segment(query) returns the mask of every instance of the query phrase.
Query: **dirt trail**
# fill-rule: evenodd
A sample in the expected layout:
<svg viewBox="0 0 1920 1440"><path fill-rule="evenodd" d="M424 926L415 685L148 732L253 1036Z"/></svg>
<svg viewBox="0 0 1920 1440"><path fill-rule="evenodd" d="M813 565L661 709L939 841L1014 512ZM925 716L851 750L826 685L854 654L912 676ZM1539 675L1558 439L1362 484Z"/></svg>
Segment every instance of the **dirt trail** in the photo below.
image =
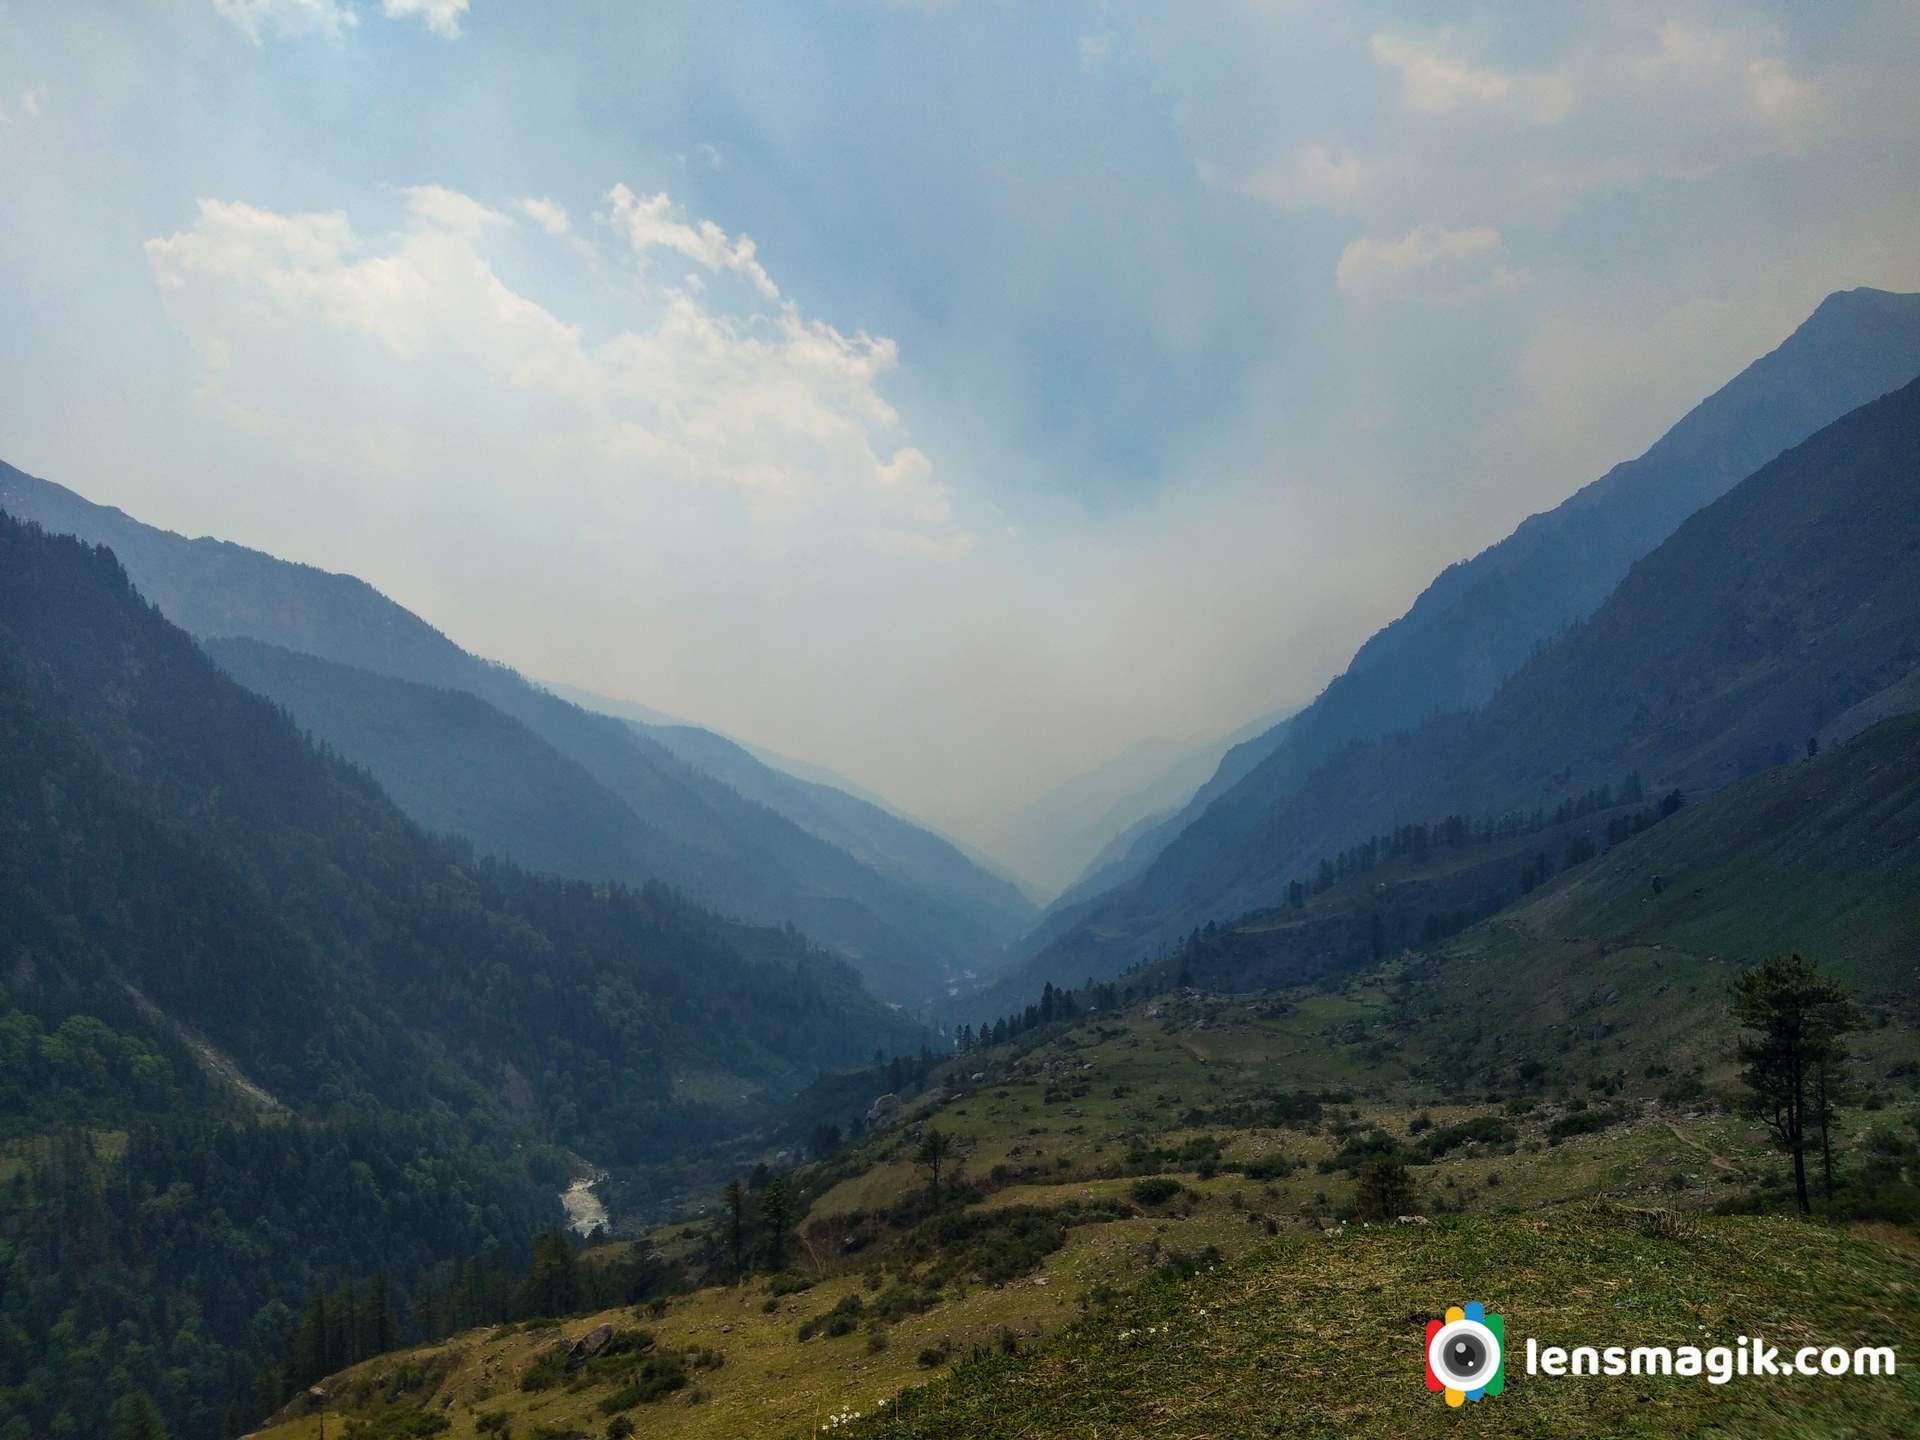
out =
<svg viewBox="0 0 1920 1440"><path fill-rule="evenodd" d="M1715 1168L1725 1171L1732 1171L1735 1167L1729 1160L1683 1134L1675 1123L1668 1119L1666 1126L1679 1142L1707 1156L1710 1164Z"/></svg>

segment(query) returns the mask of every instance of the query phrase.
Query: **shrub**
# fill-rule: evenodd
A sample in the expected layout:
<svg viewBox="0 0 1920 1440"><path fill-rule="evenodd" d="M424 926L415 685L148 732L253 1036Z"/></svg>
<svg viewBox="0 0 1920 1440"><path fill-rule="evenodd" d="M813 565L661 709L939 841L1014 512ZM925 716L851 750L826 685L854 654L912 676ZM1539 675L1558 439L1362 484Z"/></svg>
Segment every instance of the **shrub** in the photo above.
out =
<svg viewBox="0 0 1920 1440"><path fill-rule="evenodd" d="M1437 1130L1427 1137L1422 1147L1428 1159L1437 1159L1452 1150L1469 1143L1502 1143L1513 1139L1513 1133L1504 1120L1496 1116L1483 1116Z"/></svg>
<svg viewBox="0 0 1920 1440"><path fill-rule="evenodd" d="M855 1331L865 1311L865 1301L856 1292L843 1297L833 1308L821 1315L809 1318L799 1328L797 1334L800 1342L806 1342L816 1334L823 1334L830 1338L844 1336Z"/></svg>
<svg viewBox="0 0 1920 1440"><path fill-rule="evenodd" d="M1574 1136L1600 1132L1623 1118L1616 1112L1605 1110L1576 1109L1554 1121L1548 1128L1549 1140L1556 1141Z"/></svg>
<svg viewBox="0 0 1920 1440"><path fill-rule="evenodd" d="M1135 1201L1143 1205L1159 1205L1171 1199L1180 1192L1181 1186L1179 1182L1168 1177L1150 1177L1135 1182L1130 1188L1130 1194Z"/></svg>

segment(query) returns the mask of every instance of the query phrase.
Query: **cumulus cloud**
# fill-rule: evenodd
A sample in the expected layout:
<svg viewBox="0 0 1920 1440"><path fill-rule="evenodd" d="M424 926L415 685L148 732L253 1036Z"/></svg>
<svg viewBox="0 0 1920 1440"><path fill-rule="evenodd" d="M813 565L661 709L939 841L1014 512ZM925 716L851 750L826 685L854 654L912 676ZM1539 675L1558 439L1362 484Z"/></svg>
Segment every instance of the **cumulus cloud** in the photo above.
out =
<svg viewBox="0 0 1920 1440"><path fill-rule="evenodd" d="M557 237L566 235L571 227L571 220L565 208L553 200L540 197L525 197L516 202L515 208L532 220L550 235Z"/></svg>
<svg viewBox="0 0 1920 1440"><path fill-rule="evenodd" d="M1336 265L1336 281L1341 292L1354 297L1396 299L1418 298L1441 303L1459 303L1517 292L1528 284L1528 274L1498 261L1505 247L1500 231L1488 226L1453 228L1428 223L1393 237L1360 236L1346 246Z"/></svg>
<svg viewBox="0 0 1920 1440"><path fill-rule="evenodd" d="M1215 166L1203 163L1199 169L1203 182L1261 199L1287 209L1322 208L1345 212L1374 192L1392 167L1386 161L1364 158L1345 146L1316 141L1298 145L1284 163L1237 177L1224 176Z"/></svg>
<svg viewBox="0 0 1920 1440"><path fill-rule="evenodd" d="M1773 26L1714 26L1669 19L1658 27L1655 44L1634 63L1631 74L1643 90L1667 93L1697 108L1707 106L1791 145L1810 138L1810 128L1818 122L1821 98L1818 84L1793 70L1781 51L1785 42Z"/></svg>
<svg viewBox="0 0 1920 1440"><path fill-rule="evenodd" d="M722 228L710 220L689 222L664 192L641 198L624 184L616 184L608 193L609 219L639 255L659 249L677 253L712 271L730 271L745 277L766 299L779 299L779 290L757 258L757 248L750 237L730 238Z"/></svg>
<svg viewBox="0 0 1920 1440"><path fill-rule="evenodd" d="M1573 86L1566 74L1506 72L1447 55L1444 50L1384 31L1371 37L1369 45L1376 62L1397 72L1400 78L1400 99L1404 108L1419 113L1441 115L1464 109L1483 108L1506 110L1539 124L1555 124L1566 118L1574 102Z"/></svg>
<svg viewBox="0 0 1920 1440"><path fill-rule="evenodd" d="M358 16L341 0L213 0L215 10L234 25L251 42L258 45L268 38L293 38L314 33L337 37L358 24Z"/></svg>
<svg viewBox="0 0 1920 1440"><path fill-rule="evenodd" d="M417 18L423 21L429 30L448 40L460 38L462 21L469 9L470 0L383 0L383 12L390 19Z"/></svg>
<svg viewBox="0 0 1920 1440"><path fill-rule="evenodd" d="M148 260L173 320L193 339L202 365L202 394L220 407L305 422L315 387L276 383L276 357L315 343L364 343L421 375L472 376L478 393L418 417L421 430L465 426L476 403L493 409L533 404L540 418L539 465L572 476L585 503L629 518L673 491L730 495L756 522L779 527L811 521L855 538L888 530L921 534L927 556L964 551L950 496L923 452L896 439L903 423L879 387L900 360L889 338L843 333L786 301L723 310L687 286L640 279L637 292L605 297L636 309L635 321L591 337L586 323L562 318L505 283L485 249L507 216L469 196L432 184L405 190L405 216L397 231L368 240L344 212L280 213L239 202L203 200L191 228L147 242ZM689 252L704 265L746 273L763 301L778 294L744 237L734 241L711 222L682 220L665 194L643 202L617 185L608 200L636 249ZM365 433L371 400L355 393L333 417L344 432Z"/></svg>

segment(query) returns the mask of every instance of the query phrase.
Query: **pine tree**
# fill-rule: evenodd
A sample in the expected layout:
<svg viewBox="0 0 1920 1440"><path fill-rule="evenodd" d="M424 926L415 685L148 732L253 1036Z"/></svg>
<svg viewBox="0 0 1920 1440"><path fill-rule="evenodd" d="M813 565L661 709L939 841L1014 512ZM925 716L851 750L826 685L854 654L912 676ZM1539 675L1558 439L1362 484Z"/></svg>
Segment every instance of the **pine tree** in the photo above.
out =
<svg viewBox="0 0 1920 1440"><path fill-rule="evenodd" d="M768 1253L770 1269L777 1272L785 1267L787 1233L793 1222L793 1209L785 1178L776 1176L769 1181L761 1197L760 1206L761 1217L768 1230Z"/></svg>
<svg viewBox="0 0 1920 1440"><path fill-rule="evenodd" d="M738 1179L734 1178L728 1181L722 1198L728 1214L728 1240L733 1273L736 1279L743 1274L742 1256L744 1233L745 1192Z"/></svg>
<svg viewBox="0 0 1920 1440"><path fill-rule="evenodd" d="M528 1316L549 1317L565 1315L578 1307L579 1288L574 1249L565 1231L553 1230L536 1239L523 1294L523 1307Z"/></svg>
<svg viewBox="0 0 1920 1440"><path fill-rule="evenodd" d="M1818 965L1795 954L1786 959L1775 958L1744 972L1734 983L1731 1008L1734 1019L1755 1037L1740 1039L1741 1078L1752 1093L1751 1106L1769 1128L1778 1146L1792 1156L1796 1206L1803 1216L1811 1213L1806 1171L1806 1151L1811 1127L1829 1128L1823 1113L1809 1113L1809 1088L1831 1083L1821 1080L1821 1071L1836 1072L1842 1054L1840 1037L1859 1024L1843 986L1819 972ZM1817 1088L1813 1103L1825 1109Z"/></svg>
<svg viewBox="0 0 1920 1440"><path fill-rule="evenodd" d="M916 1162L928 1169L930 1177L930 1196L932 1209L936 1211L940 1208L940 1180L942 1167L952 1152L952 1142L949 1136L935 1128L928 1127L916 1154Z"/></svg>
<svg viewBox="0 0 1920 1440"><path fill-rule="evenodd" d="M113 1408L110 1433L113 1440L168 1440L169 1432L151 1397L143 1390L136 1389L123 1396Z"/></svg>
<svg viewBox="0 0 1920 1440"><path fill-rule="evenodd" d="M1398 1160L1383 1156L1367 1165L1359 1174L1355 1194L1355 1214L1362 1220L1375 1222L1389 1220L1412 1211L1415 1203L1413 1183L1406 1166Z"/></svg>

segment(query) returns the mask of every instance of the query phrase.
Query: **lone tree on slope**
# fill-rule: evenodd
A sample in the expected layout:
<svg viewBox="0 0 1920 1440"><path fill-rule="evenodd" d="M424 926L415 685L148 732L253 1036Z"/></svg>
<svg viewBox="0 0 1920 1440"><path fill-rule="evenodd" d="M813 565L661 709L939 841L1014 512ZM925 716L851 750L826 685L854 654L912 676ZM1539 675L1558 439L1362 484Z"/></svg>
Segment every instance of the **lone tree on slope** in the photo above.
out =
<svg viewBox="0 0 1920 1440"><path fill-rule="evenodd" d="M1828 1099L1824 1094L1809 1095L1810 1089L1826 1090L1844 1055L1841 1037L1860 1023L1843 984L1820 972L1818 965L1795 954L1785 959L1775 958L1743 972L1732 985L1732 1016L1748 1033L1738 1042L1742 1081L1752 1093L1751 1107L1763 1119L1779 1147L1792 1156L1796 1205L1802 1216L1810 1214L1805 1154L1812 1131L1820 1130L1823 1153L1827 1153Z"/></svg>

